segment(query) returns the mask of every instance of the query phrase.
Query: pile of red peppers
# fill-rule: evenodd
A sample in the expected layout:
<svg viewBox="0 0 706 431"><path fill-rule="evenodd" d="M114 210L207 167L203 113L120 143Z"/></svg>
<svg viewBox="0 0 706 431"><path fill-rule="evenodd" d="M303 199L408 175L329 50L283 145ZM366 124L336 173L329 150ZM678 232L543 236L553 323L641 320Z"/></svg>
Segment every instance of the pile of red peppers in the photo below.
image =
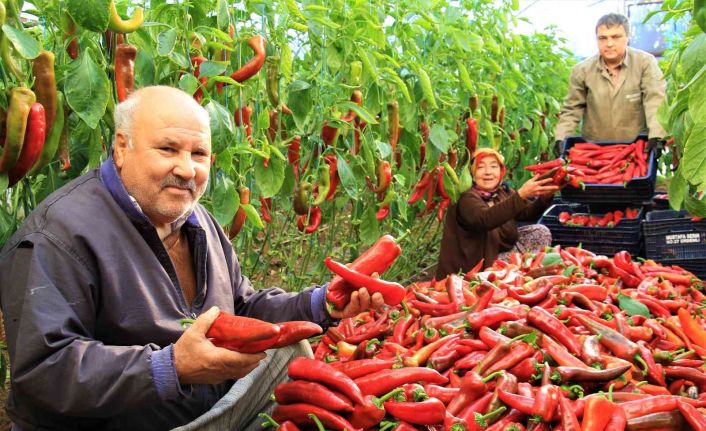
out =
<svg viewBox="0 0 706 431"><path fill-rule="evenodd" d="M662 265L650 260L637 262L625 250L611 257L596 255L586 249L556 246L536 253L512 254L507 261L498 261L482 272L479 265L466 274L406 286L400 303L341 320L339 326L329 328L313 345L315 358L295 360L288 371L292 381L280 385L274 393L278 406L268 423L281 429L376 430L560 430L564 431L631 430L706 430L706 330L702 313L706 299L703 281L679 267Z"/></svg>

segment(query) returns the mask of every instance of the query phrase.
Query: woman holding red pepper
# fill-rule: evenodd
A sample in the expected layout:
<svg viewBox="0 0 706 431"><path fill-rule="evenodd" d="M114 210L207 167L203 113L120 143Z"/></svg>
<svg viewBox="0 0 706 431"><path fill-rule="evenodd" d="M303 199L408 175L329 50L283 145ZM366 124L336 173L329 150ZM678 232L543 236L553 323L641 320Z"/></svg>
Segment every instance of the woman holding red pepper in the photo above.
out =
<svg viewBox="0 0 706 431"><path fill-rule="evenodd" d="M444 229L436 278L441 279L460 270L466 272L484 258L484 267L492 265L500 253L515 251L523 252L529 249L538 249L550 245L551 239L549 231L544 226L534 225L518 228L515 220L536 220L550 204L553 194L558 190L557 186L551 185L551 178L540 180L536 176L529 180L515 192L503 181L506 171L503 155L490 148L480 148L474 153L470 169L474 179L474 186L462 194L457 202L449 206Z"/></svg>

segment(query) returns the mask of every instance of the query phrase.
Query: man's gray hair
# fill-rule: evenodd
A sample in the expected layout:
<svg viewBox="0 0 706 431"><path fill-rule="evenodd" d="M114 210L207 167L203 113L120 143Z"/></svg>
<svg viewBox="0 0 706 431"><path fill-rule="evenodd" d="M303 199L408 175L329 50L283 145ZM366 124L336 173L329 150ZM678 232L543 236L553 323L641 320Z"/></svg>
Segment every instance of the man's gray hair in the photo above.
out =
<svg viewBox="0 0 706 431"><path fill-rule="evenodd" d="M114 118L115 132L121 132L126 135L128 142L128 147L132 149L133 143L132 134L133 130L135 114L138 108L144 93L148 92L152 89L157 89L162 88L166 90L175 91L183 93L187 103L193 103L197 108L199 114L203 116L207 127L206 134L210 140L210 125L208 112L186 93L176 88L165 86L153 86L151 87L145 87L132 93L127 99L117 105L114 112Z"/></svg>
<svg viewBox="0 0 706 431"><path fill-rule="evenodd" d="M626 35L629 35L629 23L628 18L621 14L615 13L611 13L601 17L598 21L596 25L596 34L599 27L605 26L609 28L616 26L621 26L625 29Z"/></svg>

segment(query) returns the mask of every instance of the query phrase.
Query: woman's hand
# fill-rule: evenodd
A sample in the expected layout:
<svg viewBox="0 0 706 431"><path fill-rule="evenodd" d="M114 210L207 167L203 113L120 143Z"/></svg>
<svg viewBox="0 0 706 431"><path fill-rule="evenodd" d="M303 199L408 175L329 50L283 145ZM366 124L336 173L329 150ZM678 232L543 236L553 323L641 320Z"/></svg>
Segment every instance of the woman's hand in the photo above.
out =
<svg viewBox="0 0 706 431"><path fill-rule="evenodd" d="M538 179L540 175L536 175L531 178L520 187L517 192L520 197L526 200L533 197L547 197L552 195L558 191L559 187L552 184L552 178Z"/></svg>

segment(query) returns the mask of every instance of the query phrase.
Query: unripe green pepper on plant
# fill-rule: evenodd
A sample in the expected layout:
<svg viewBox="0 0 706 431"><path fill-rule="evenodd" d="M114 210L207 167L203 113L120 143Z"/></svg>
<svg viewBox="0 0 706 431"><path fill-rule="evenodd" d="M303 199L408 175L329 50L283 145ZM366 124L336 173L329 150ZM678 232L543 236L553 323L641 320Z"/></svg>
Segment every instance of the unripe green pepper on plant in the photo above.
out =
<svg viewBox="0 0 706 431"><path fill-rule="evenodd" d="M329 168L330 167L323 163L319 165L318 172L318 194L316 198L313 203L313 205L319 206L325 201L329 191L330 187L330 179Z"/></svg>
<svg viewBox="0 0 706 431"><path fill-rule="evenodd" d="M303 181L295 188L295 194L293 204L293 208L296 214L303 216L307 215L309 211L309 204L310 192L313 187L309 182Z"/></svg>

